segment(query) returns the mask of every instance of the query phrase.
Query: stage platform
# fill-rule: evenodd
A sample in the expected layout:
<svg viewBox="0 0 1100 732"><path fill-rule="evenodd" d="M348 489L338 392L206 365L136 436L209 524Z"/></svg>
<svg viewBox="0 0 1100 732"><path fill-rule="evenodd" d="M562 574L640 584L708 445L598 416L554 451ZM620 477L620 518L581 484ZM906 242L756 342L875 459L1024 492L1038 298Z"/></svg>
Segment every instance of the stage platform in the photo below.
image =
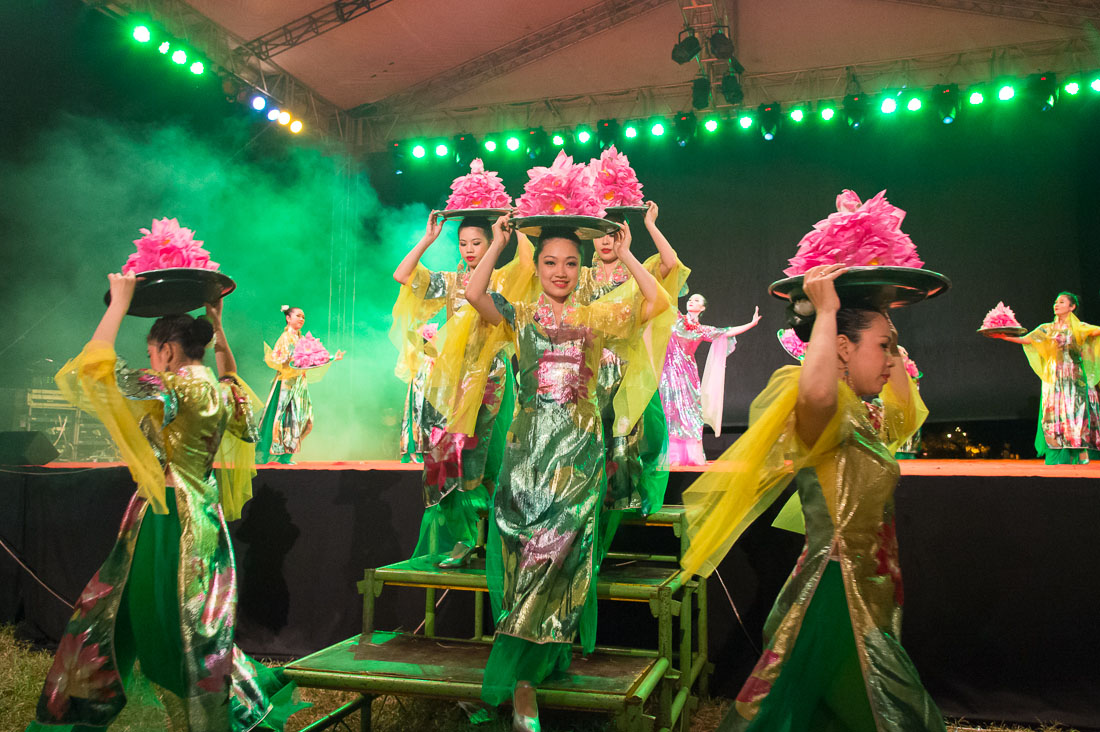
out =
<svg viewBox="0 0 1100 732"><path fill-rule="evenodd" d="M1045 466L1039 461L948 461L902 460L896 503L905 597L904 642L929 690L947 714L975 720L1048 721L1082 729L1100 729L1100 664L1096 663L1100 590L1091 562L1100 552L1100 466ZM360 633L363 603L356 586L367 570L407 560L416 543L422 511L419 465L373 461L306 463L290 466L260 466L243 519L231 525L240 584L238 641L246 651L262 657L302 658ZM59 594L73 601L110 549L133 486L125 466L61 463L37 468L5 468L0 475L0 536ZM771 528L770 519L782 499L747 531L718 570L744 624L743 630L717 577L710 579L710 659L716 663L711 689L732 698L756 660L764 619L801 549L802 537ZM0 557L0 622L13 622L45 642L56 641L71 611L34 582L6 555ZM656 638L655 622L644 603L607 601L600 604L599 644L619 647L639 632ZM379 630L413 632L424 617L424 593L418 588L388 587L374 622ZM450 592L439 605L436 633L445 637L469 637L474 592ZM672 471L666 502L674 504L701 468ZM629 553L639 540L638 527L623 527L613 548ZM680 543L671 530L659 530L664 547L646 546L645 551L676 554Z"/></svg>

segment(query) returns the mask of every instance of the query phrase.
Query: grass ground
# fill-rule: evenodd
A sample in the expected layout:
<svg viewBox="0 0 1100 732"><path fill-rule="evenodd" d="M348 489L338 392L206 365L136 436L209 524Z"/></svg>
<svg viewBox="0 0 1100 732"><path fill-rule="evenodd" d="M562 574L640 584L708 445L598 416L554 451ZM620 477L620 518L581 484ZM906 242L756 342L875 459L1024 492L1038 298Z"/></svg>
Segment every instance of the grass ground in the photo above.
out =
<svg viewBox="0 0 1100 732"><path fill-rule="evenodd" d="M12 627L0 627L0 732L20 732L32 720L41 685L52 661L51 653L35 649L17 639ZM374 731L379 732L472 732L504 732L510 728L507 715L493 722L475 726L469 723L464 712L453 702L391 697L382 697L373 702ZM304 689L301 696L315 706L292 716L286 732L296 732L355 698L355 694ZM610 729L607 716L547 711L542 714L543 729L547 732L603 732ZM140 715L135 710L124 713L112 728L112 732L141 732L172 729L165 713L147 710ZM691 732L709 732L716 729L730 702L725 699L714 699L700 706L692 720ZM1075 732L1058 726L1033 727L974 725L962 721L948 724L948 732ZM358 715L349 718L350 725L334 729L358 729Z"/></svg>

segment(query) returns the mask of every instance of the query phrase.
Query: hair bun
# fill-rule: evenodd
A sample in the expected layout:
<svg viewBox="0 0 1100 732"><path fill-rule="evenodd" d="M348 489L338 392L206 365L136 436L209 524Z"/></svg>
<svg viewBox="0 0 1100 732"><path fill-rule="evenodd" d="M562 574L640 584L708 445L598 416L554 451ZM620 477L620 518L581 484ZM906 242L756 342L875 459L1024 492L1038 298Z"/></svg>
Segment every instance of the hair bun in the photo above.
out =
<svg viewBox="0 0 1100 732"><path fill-rule="evenodd" d="M281 312L285 314L285 313L290 312L288 311L292 308L288 305L282 305L280 308Z"/></svg>
<svg viewBox="0 0 1100 732"><path fill-rule="evenodd" d="M193 320L188 329L189 340L196 345L201 345L204 349L214 337L214 329L212 324L204 317L200 317Z"/></svg>

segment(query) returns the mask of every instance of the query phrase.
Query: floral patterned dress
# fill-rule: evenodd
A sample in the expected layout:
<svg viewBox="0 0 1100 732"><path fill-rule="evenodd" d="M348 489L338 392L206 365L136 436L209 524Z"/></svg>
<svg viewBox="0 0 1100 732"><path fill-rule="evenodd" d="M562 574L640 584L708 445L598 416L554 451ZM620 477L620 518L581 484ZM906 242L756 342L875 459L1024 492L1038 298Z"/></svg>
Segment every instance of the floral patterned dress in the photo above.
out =
<svg viewBox="0 0 1100 732"><path fill-rule="evenodd" d="M545 295L532 303L511 303L496 294L494 300L514 338L518 363L517 405L494 502L487 562L491 597L497 624L494 645L485 673L482 698L495 705L510 697L517 679L538 683L554 670L568 667L572 640L580 633L582 645L590 651L595 641L595 587L599 533L598 517L606 486L603 428L597 379L605 344L630 337L639 327L640 299L582 305L570 297L558 322Z"/></svg>
<svg viewBox="0 0 1100 732"><path fill-rule="evenodd" d="M1090 372L1095 370L1096 351L1099 338L1087 334L1094 328L1072 317L1069 323L1052 322L1040 326L1027 335L1029 343L1024 346L1033 367L1042 380L1040 412L1036 441L1037 452L1050 464L1079 462L1082 451L1100 451L1100 404L1095 387L1097 381Z"/></svg>
<svg viewBox="0 0 1100 732"><path fill-rule="evenodd" d="M238 582L225 515L236 518L250 491L252 445L256 437L248 389L233 375L219 381L208 367L187 366L174 373L127 369L108 344L92 342L57 374L58 384L75 404L94 410L114 437L140 487L123 516L117 543L81 595L62 638L38 705L36 722L27 729L55 729L69 725L108 726L127 703L128 681L135 677L135 659L143 676L180 701L172 727L206 732L216 730L281 729L286 717L302 705L294 701L293 685L286 685L271 671L246 656L234 644ZM241 472L234 488L228 475L214 476L215 454L220 462L233 464ZM229 458L228 442L240 443Z"/></svg>
<svg viewBox="0 0 1100 732"><path fill-rule="evenodd" d="M728 329L700 324L698 319L679 314L670 338L660 384L660 395L668 426L670 445L670 459L673 464L700 465L705 464L706 460L702 445L704 423L699 371L694 354L703 341L711 342L726 335ZM727 337L727 354L736 346L736 337Z"/></svg>
<svg viewBox="0 0 1100 732"><path fill-rule="evenodd" d="M781 494L793 475L805 520L805 547L773 607L764 628L765 650L718 730L806 730L834 729L944 732L942 714L920 683L916 669L900 644L903 592L895 526L894 491L900 470L890 448L911 436L927 413L914 384L908 383L908 398L898 398L890 384L882 392L882 406L864 404L842 381L838 385L838 409L812 450L805 447L796 433L794 414L801 366L781 368L753 404L749 429L685 495L692 545L683 561L686 571L703 566L709 573L744 528Z"/></svg>
<svg viewBox="0 0 1100 732"><path fill-rule="evenodd" d="M433 342L424 341L417 372L411 383L406 405L403 432L409 436L405 450L419 452L424 466L422 486L425 508L420 537L413 556L427 556L448 552L458 541L472 547L477 541L478 513L488 511L490 492L499 472L505 436L512 413L510 408L502 410L502 404L511 404L511 368L507 352L500 352L493 358L472 435L449 432L445 415L432 404L424 389L435 363ZM432 272L418 264L407 284L402 287L402 296L419 304L422 317L433 317L442 309L448 322L466 305L465 289L471 273L463 266L458 271Z"/></svg>
<svg viewBox="0 0 1100 732"><path fill-rule="evenodd" d="M305 371L292 368L290 362L301 334L287 327L265 359L269 367L277 371L272 384L261 421L259 442L257 452L257 462L262 463L274 462L289 463L300 450L302 441L313 428L313 410Z"/></svg>

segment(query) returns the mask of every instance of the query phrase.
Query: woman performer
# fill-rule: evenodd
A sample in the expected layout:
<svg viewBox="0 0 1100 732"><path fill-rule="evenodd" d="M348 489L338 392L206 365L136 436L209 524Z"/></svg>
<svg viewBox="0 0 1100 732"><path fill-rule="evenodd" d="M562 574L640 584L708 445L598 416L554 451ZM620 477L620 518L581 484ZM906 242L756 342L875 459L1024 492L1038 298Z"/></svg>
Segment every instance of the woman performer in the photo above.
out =
<svg viewBox="0 0 1100 732"><path fill-rule="evenodd" d="M423 484L425 511L414 557L450 553L435 563L442 568L462 566L470 561L477 539L478 513L489 510L489 497L500 468L505 436L512 417L512 376L509 354L504 350L493 359L472 435L448 432L444 415L425 398L423 389L434 362L434 339L428 340L420 327L443 309L449 321L466 302L466 290L472 273L488 251L493 232L487 218L467 217L459 224L458 241L461 260L456 272L430 272L418 262L440 234L443 223L438 212L431 211L424 236L399 264L393 276L403 287L394 308L394 322L391 337L402 351L398 371L416 375L411 382L406 419L423 445ZM493 288L505 288L508 277L522 270L528 282L533 266L525 261L523 265L494 272Z"/></svg>
<svg viewBox="0 0 1100 732"><path fill-rule="evenodd" d="M1023 346L1030 365L1042 381L1040 411L1035 444L1038 455L1045 458L1045 464L1084 464L1100 455L1100 405L1095 388L1100 376L1100 328L1084 323L1077 318L1078 296L1063 290L1053 303L1054 320L1038 327L1024 337L994 336Z"/></svg>
<svg viewBox="0 0 1100 732"><path fill-rule="evenodd" d="M945 731L944 721L900 643L902 588L894 520L893 494L899 470L888 446L901 443L917 429L927 412L897 353L897 333L883 311L839 299L833 281L846 270L837 264L812 267L805 273L803 287L812 307L812 321L795 323L800 338L809 340L803 365L780 368L752 405L749 429L685 495L692 544L682 560L685 574L710 574L742 531L795 479L806 524L806 546L764 626L767 647L719 729L746 730ZM881 393L882 409L862 400Z"/></svg>
<svg viewBox="0 0 1100 732"><path fill-rule="evenodd" d="M135 275L111 274L111 302L89 344L56 375L58 386L72 403L93 412L102 420L123 456L138 487L124 515L117 543L79 598L45 682L32 730L106 728L127 704L127 687L139 662L141 674L180 700L180 728L196 731L270 729L281 730L288 715L305 706L296 701L293 686L234 646L237 593L233 550L225 521L236 519L251 493L255 431L252 421L251 392L235 373L236 365L221 323L222 301L207 306L208 321L181 314L157 319L148 335L148 351L152 369L131 370L115 355L114 342L135 290ZM213 341L220 381L201 361ZM214 478L215 459L224 466Z"/></svg>
<svg viewBox="0 0 1100 732"><path fill-rule="evenodd" d="M513 339L519 365L516 416L504 457L487 546L490 589L498 630L484 676L482 699L495 706L513 696L515 729L539 729L534 687L551 673L569 667L572 640L580 628L582 645L589 650L594 646L596 553L600 538L597 517L605 489L605 467L601 418L595 381L604 347L639 339L646 322L668 306L668 297L654 278L629 251L629 238L616 239L616 254L634 280L598 302L583 305L574 298L580 265L580 242L571 230L544 230L537 246L536 266L543 293L534 302L510 302L499 295L486 294L490 273L506 243L503 216L494 226L494 241L468 283L467 299L489 326L503 325L505 335Z"/></svg>
<svg viewBox="0 0 1100 732"><path fill-rule="evenodd" d="M284 464L293 464L293 456L300 451L302 441L311 432L313 425L313 410L308 388L307 372L301 369L294 368L292 361L296 346L301 338L301 331L305 321L304 311L299 307L283 306L281 310L287 325L272 349L267 349L265 343L265 363L276 372L261 421L259 442L257 448L257 462L262 464L273 462ZM341 360L345 352L339 351L332 357L333 361Z"/></svg>
<svg viewBox="0 0 1100 732"><path fill-rule="evenodd" d="M704 341L715 343L708 358L708 369L712 359L719 359L722 363L736 345L736 336L756 326L761 318L757 307L751 321L740 326L724 328L702 325L699 319L706 306L706 298L697 292L688 298L686 305L687 315L679 314L670 338L660 384L660 398L668 424L669 442L669 462L673 465L704 465L706 461L702 446L704 420L703 405L698 367L694 355L700 343ZM721 426L722 391L712 396L718 404L717 423L711 425L717 434ZM717 382L720 389L724 385L724 379Z"/></svg>

